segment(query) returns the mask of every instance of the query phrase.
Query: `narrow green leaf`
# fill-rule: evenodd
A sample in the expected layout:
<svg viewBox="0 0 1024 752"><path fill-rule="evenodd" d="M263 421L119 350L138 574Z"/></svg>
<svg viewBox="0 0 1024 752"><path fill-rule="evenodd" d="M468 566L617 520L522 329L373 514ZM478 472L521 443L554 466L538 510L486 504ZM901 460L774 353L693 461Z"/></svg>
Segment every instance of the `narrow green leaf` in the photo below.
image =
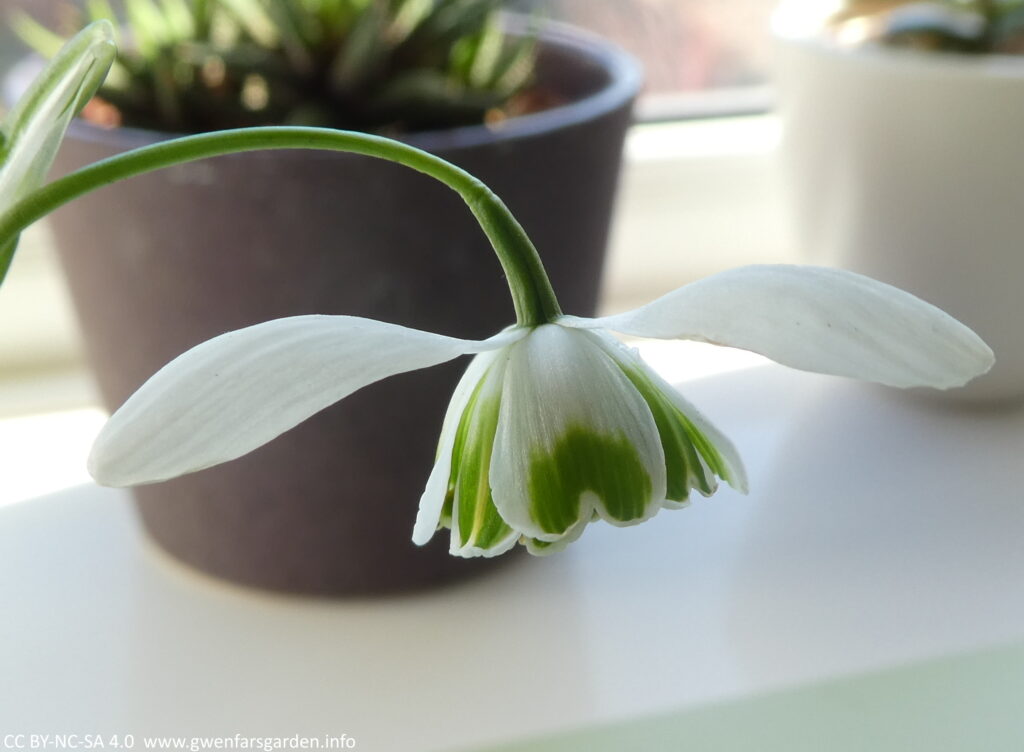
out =
<svg viewBox="0 0 1024 752"><path fill-rule="evenodd" d="M16 11L11 18L10 24L13 31L25 44L45 58L51 58L55 56L64 44L66 40L38 22L26 13L21 11Z"/></svg>
<svg viewBox="0 0 1024 752"><path fill-rule="evenodd" d="M128 0L126 7L126 12L133 34L133 44L140 55L146 58L152 58L156 56L161 46L166 40L166 22L161 11L152 0Z"/></svg>
<svg viewBox="0 0 1024 752"><path fill-rule="evenodd" d="M174 41L188 40L194 38L196 31L196 25L193 13L193 7L189 5L188 0L160 0L169 38L173 37Z"/></svg>
<svg viewBox="0 0 1024 752"><path fill-rule="evenodd" d="M503 33L498 24L496 15L491 15L480 35L468 76L469 86L476 88L485 88L490 84L495 76L496 67L501 57L503 42Z"/></svg>
<svg viewBox="0 0 1024 752"><path fill-rule="evenodd" d="M527 35L513 42L504 53L502 59L496 67L491 85L494 91L506 96L519 90L528 85L534 74L534 64L537 52L537 41L535 35Z"/></svg>
<svg viewBox="0 0 1024 752"><path fill-rule="evenodd" d="M20 238L17 236L5 242L0 244L0 286L2 286L10 267Z"/></svg>
<svg viewBox="0 0 1024 752"><path fill-rule="evenodd" d="M217 0L221 5L255 42L269 49L273 49L280 41L279 32L267 10L258 0Z"/></svg>
<svg viewBox="0 0 1024 752"><path fill-rule="evenodd" d="M402 43L408 39L430 15L433 8L433 0L403 0L396 12L388 30L388 35L392 42L397 45Z"/></svg>
<svg viewBox="0 0 1024 752"><path fill-rule="evenodd" d="M370 4L357 20L332 67L330 76L336 90L346 91L356 87L376 70L377 63L387 54L383 39L388 20L383 3L374 2Z"/></svg>
<svg viewBox="0 0 1024 752"><path fill-rule="evenodd" d="M103 20L110 22L116 31L119 24L119 20L108 0L87 0L86 8L90 18L92 21Z"/></svg>

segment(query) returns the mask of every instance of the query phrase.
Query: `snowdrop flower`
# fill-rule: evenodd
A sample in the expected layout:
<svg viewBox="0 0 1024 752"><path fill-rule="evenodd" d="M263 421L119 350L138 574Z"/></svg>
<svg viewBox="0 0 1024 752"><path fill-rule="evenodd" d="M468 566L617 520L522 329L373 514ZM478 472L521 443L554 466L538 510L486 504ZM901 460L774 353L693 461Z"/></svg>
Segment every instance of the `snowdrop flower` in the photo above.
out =
<svg viewBox="0 0 1024 752"><path fill-rule="evenodd" d="M833 269L787 266L752 266L717 274L677 290L639 309L597 320L552 314L544 321L516 325L484 341L469 341L348 316L304 316L275 320L216 337L179 357L151 378L112 417L95 442L89 469L100 483L122 486L160 481L242 456L363 386L395 374L475 354L455 392L443 424L436 461L423 493L413 538L422 545L439 527L451 529L451 553L463 556L494 556L522 541L533 553L552 553L576 539L590 522L601 519L615 525L632 525L653 517L660 509L684 506L692 490L710 496L720 479L745 492L744 466L732 445L695 409L608 331L646 337L691 339L752 350L792 367L902 387L923 386L946 388L960 385L992 367L992 352L973 332L943 312L909 294L862 276Z"/></svg>
<svg viewBox="0 0 1024 752"><path fill-rule="evenodd" d="M72 119L94 94L104 79L115 56L112 25L108 22L100 21L88 26L64 45L0 124L0 215L23 197L41 185L55 157L66 130ZM16 237L0 244L0 281L4 277L17 241Z"/></svg>
<svg viewBox="0 0 1024 752"><path fill-rule="evenodd" d="M268 322L217 337L186 352L152 377L111 418L95 442L88 468L102 484L122 486L156 482L238 458L362 387L389 376L475 354L455 392L443 424L436 461L422 498L412 538L424 544L439 527L451 529L451 551L460 556L494 556L522 541L532 553L551 553L577 538L592 520L630 526L688 501L691 491L710 496L721 479L742 492L747 488L743 465L728 440L608 331L655 338L687 338L751 350L796 368L902 386L957 387L992 367L993 354L974 333L938 309L890 286L848 272L810 267L754 266L722 273L687 286L634 311L598 319L563 316L535 248L501 201L472 175L436 157L390 139L329 129L258 128L194 135L141 148L107 159L40 188L71 118L96 91L114 57L111 26L98 21L66 45L0 126L0 282L7 269L21 229L68 201L117 180L193 160L265 148L321 148L365 154L399 163L444 182L462 196L492 243L507 278L517 317L516 325L486 340L470 341L350 316L301 316Z"/></svg>

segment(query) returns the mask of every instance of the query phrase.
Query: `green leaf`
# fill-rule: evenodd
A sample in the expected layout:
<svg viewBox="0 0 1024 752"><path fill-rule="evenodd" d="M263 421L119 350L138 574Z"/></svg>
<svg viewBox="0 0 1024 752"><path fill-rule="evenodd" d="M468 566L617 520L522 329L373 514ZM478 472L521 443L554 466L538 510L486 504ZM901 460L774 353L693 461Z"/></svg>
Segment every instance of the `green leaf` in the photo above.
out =
<svg viewBox="0 0 1024 752"><path fill-rule="evenodd" d="M3 283L11 265L19 240L19 235L5 242L0 244L0 286Z"/></svg>
<svg viewBox="0 0 1024 752"><path fill-rule="evenodd" d="M108 0L88 0L86 7L90 19L94 21L101 20L106 20L113 26L116 32L119 25L119 20Z"/></svg>
<svg viewBox="0 0 1024 752"><path fill-rule="evenodd" d="M194 38L196 31L196 25L192 6L189 5L188 0L160 0L166 25L170 37L177 41L190 39Z"/></svg>
<svg viewBox="0 0 1024 752"><path fill-rule="evenodd" d="M110 24L102 21L91 24L65 44L37 77L8 114L2 126L7 138L4 164L0 168L0 197L8 201L19 190L29 190L41 183L55 155L65 131L72 118L91 98L102 82L115 55Z"/></svg>
<svg viewBox="0 0 1024 752"><path fill-rule="evenodd" d="M485 112L507 100L519 83L528 81L532 49L505 39L495 20L502 0L124 0L127 11L127 34L132 46L120 51L117 64L103 88L102 97L121 111L125 124L168 130L194 131L280 123L292 113L327 113L329 126L361 129L442 127L483 122ZM267 79L270 101L256 114L242 105L237 93L253 74ZM40 50L53 53L62 40L37 23L25 32ZM91 17L115 19L110 0L83 0ZM226 60L225 76L203 75L206 61ZM197 49L206 49L208 58L194 54Z"/></svg>
<svg viewBox="0 0 1024 752"><path fill-rule="evenodd" d="M387 51L383 40L388 21L384 4L373 1L358 18L349 35L331 70L331 79L335 90L344 91L351 90L367 79L375 70L379 62L385 55Z"/></svg>
<svg viewBox="0 0 1024 752"><path fill-rule="evenodd" d="M265 0L264 7L268 16L276 28L279 42L289 60L298 72L311 70L313 63L312 58L308 49L303 21L299 16L293 3L287 0Z"/></svg>
<svg viewBox="0 0 1024 752"><path fill-rule="evenodd" d="M255 42L268 49L273 49L280 42L280 32L266 8L257 0L217 0L228 11L231 16L246 32Z"/></svg>
<svg viewBox="0 0 1024 752"><path fill-rule="evenodd" d="M493 90L505 96L510 95L526 86L532 80L534 73L534 64L537 53L537 41L535 36L531 34L516 40L511 44L496 68L491 85Z"/></svg>
<svg viewBox="0 0 1024 752"><path fill-rule="evenodd" d="M498 24L496 16L491 15L479 38L468 75L468 82L471 87L478 88L485 88L490 84L495 76L496 69L501 57L504 36Z"/></svg>
<svg viewBox="0 0 1024 752"><path fill-rule="evenodd" d="M18 11L13 14L10 22L12 30L25 44L45 58L51 58L55 56L64 44L66 40L48 29L26 13Z"/></svg>
<svg viewBox="0 0 1024 752"><path fill-rule="evenodd" d="M433 8L433 0L404 0L400 4L388 29L388 35L395 45L403 43L418 29L423 22L429 18Z"/></svg>
<svg viewBox="0 0 1024 752"><path fill-rule="evenodd" d="M129 24L133 32L133 44L141 56L151 58L156 56L161 46L168 41L166 21L160 9L153 0L127 0L126 9Z"/></svg>

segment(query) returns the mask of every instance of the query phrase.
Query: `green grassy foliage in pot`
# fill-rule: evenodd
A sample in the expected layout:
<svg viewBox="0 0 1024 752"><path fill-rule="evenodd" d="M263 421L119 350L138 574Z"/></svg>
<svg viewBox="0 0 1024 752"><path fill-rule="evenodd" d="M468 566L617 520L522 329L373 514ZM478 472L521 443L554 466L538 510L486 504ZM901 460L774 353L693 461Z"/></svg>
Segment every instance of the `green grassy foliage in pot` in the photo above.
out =
<svg viewBox="0 0 1024 752"><path fill-rule="evenodd" d="M530 92L536 55L533 37L506 35L500 23L501 0L124 0L115 6L108 0L86 0L83 8L69 6L70 31L98 18L110 19L121 31L118 59L97 100L85 116L95 121L174 132L195 132L271 124L315 125L383 133L393 133L480 123L538 107L538 94ZM47 58L64 42L63 36L22 13L12 18L20 37Z"/></svg>

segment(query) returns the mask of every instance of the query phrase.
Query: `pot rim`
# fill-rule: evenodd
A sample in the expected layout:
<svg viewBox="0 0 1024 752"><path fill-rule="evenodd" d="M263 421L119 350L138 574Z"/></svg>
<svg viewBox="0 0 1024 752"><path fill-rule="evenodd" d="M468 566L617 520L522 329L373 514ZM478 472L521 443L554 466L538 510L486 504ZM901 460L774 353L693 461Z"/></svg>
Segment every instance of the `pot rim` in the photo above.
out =
<svg viewBox="0 0 1024 752"><path fill-rule="evenodd" d="M642 67L634 57L615 44L593 33L565 23L545 22L536 34L543 47L555 48L568 53L583 65L597 66L607 74L608 80L601 88L581 98L537 112L510 118L496 128L483 124L414 132L395 136L396 140L430 152L449 151L536 137L579 123L593 121L624 106L637 96L643 81ZM69 134L82 141L125 149L177 138L187 134L151 130L132 127L102 128L76 117L69 129ZM15 65L5 78L3 93L7 101L13 101L24 70L38 64L36 57L30 57ZM530 23L529 18L513 14L506 14L506 25L512 33L525 33Z"/></svg>
<svg viewBox="0 0 1024 752"><path fill-rule="evenodd" d="M821 32L819 23L821 14L808 13L806 18L799 18L799 2L781 4L772 15L770 27L774 43L783 47L789 47L830 60L872 67L882 73L904 73L939 79L956 79L965 81L998 82L1024 80L1024 55L1017 55L993 53L977 55L951 52L927 52L889 47L880 44L842 45Z"/></svg>

